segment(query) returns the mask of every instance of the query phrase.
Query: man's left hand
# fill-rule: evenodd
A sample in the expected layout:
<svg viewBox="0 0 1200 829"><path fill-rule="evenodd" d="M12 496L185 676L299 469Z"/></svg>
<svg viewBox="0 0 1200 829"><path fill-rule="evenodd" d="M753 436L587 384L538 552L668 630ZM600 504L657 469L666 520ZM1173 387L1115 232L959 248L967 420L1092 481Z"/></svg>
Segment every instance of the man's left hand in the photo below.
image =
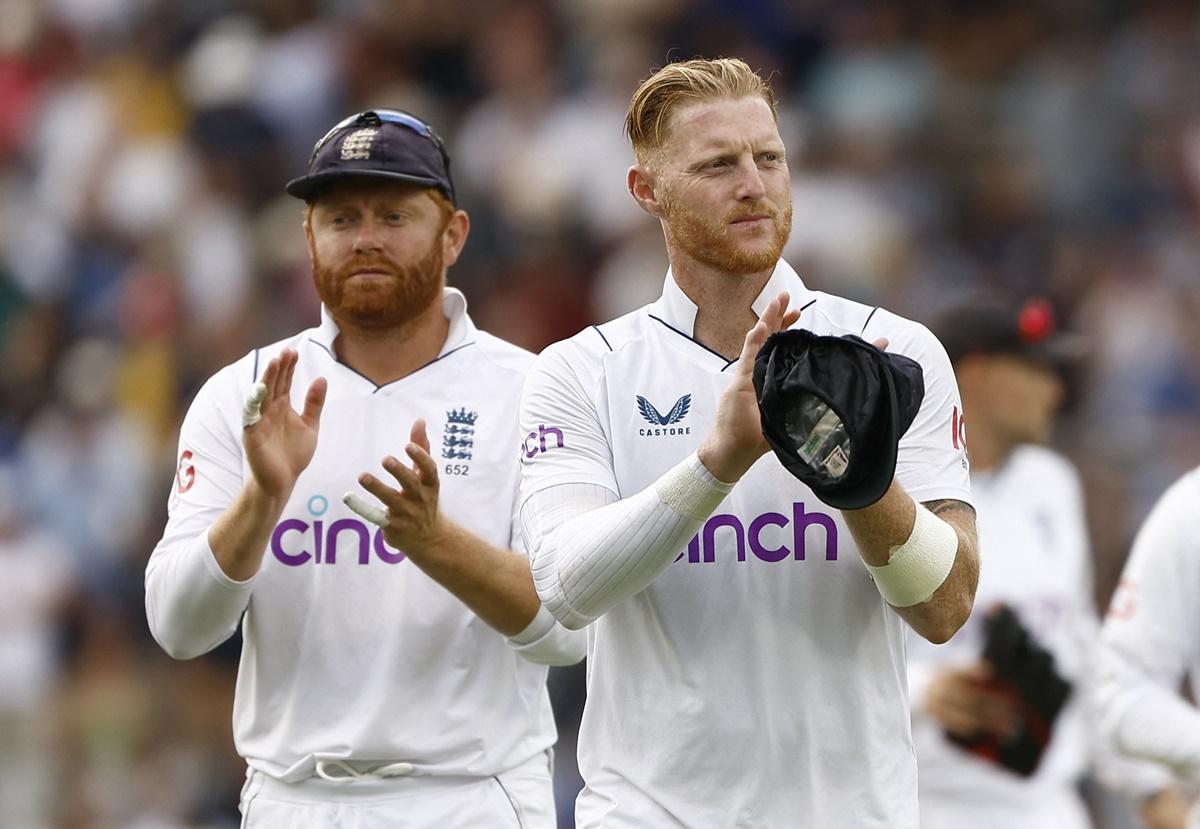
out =
<svg viewBox="0 0 1200 829"><path fill-rule="evenodd" d="M435 544L441 530L441 520L438 508L439 482L437 467L430 453L430 447L424 420L417 420L412 426L409 443L405 450L413 465L409 467L397 458L389 455L383 459L382 466L396 481L398 488L389 485L370 473L364 473L358 477L359 484L382 503L382 508L354 492L347 492L342 501L353 511L384 530L384 539L392 547L409 555L420 554Z"/></svg>

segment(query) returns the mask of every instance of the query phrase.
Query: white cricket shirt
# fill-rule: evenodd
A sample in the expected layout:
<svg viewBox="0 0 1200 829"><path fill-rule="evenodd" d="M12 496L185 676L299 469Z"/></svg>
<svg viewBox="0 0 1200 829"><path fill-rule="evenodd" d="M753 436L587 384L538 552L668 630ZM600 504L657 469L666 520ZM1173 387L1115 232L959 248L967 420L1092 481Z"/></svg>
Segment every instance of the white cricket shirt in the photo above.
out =
<svg viewBox="0 0 1200 829"><path fill-rule="evenodd" d="M579 738L579 765L586 784L576 808L579 827L801 827L914 829L917 825L916 770L910 734L904 651L905 623L880 598L839 511L826 507L769 453L747 473L678 558L648 588L613 607L588 628L588 696ZM603 486L624 498L643 490L696 449L713 424L716 406L732 364L692 339L696 308L668 273L662 298L651 305L548 348L528 376L522 403L523 458L522 501L552 486L583 483ZM960 401L949 362L938 341L922 326L884 311L807 289L788 264L781 262L753 307L758 314L780 290L789 290L801 327L820 333L890 338L890 349L922 363L927 391L920 412L900 444L897 478L916 500L970 499L966 459L955 428Z"/></svg>
<svg viewBox="0 0 1200 829"><path fill-rule="evenodd" d="M1200 709L1180 696L1182 680L1189 676L1192 689L1200 688L1200 540L1195 528L1200 494L1200 469L1187 473L1164 493L1140 528L1107 613L1102 632L1101 685L1101 721L1117 749L1130 755L1154 760L1193 782L1200 780Z"/></svg>
<svg viewBox="0 0 1200 829"><path fill-rule="evenodd" d="M251 354L214 375L197 394L181 429L179 466L166 529L149 562L146 575L147 613L154 636L169 652L186 658L210 649L231 635L242 618L244 640L234 702L234 735L237 749L253 768L291 783L309 777L320 759L413 763L415 774L491 775L522 763L553 744L556 734L545 684L547 668L528 661L462 603L384 542L381 531L349 510L340 500L364 470L391 480L379 463L388 452L402 458L412 421L424 417L440 476L440 507L447 516L492 544L506 549L515 543L512 515L520 468L514 461L519 390L533 355L474 328L461 293L447 288L443 306L451 328L438 358L401 380L379 387L334 358L335 323L324 313L321 325ZM259 573L247 583L232 582L219 568L207 544L207 531L250 476L241 441L243 402L269 360L287 346L300 352L290 395L298 410L313 378L326 376L328 389L315 456L300 478L273 534Z"/></svg>
<svg viewBox="0 0 1200 829"><path fill-rule="evenodd" d="M984 824L985 815L996 825L1068 829L1061 812L1063 796L1073 800L1082 818L1082 803L1074 787L1088 766L1091 747L1084 702L1092 679L1090 667L1099 627L1091 595L1092 577L1083 501L1076 472L1066 459L1044 447L1021 446L996 469L972 474L981 565L973 613L949 643L937 646L913 636L908 654L913 710L913 736L917 751L922 816L934 825L954 825L951 816L960 816L963 825ZM1052 738L1035 774L1027 779L971 755L948 741L935 721L923 712L923 696L934 671L971 666L982 657L985 614L999 602L1011 606L1034 639L1052 654L1058 671L1073 685L1073 691L1055 723Z"/></svg>

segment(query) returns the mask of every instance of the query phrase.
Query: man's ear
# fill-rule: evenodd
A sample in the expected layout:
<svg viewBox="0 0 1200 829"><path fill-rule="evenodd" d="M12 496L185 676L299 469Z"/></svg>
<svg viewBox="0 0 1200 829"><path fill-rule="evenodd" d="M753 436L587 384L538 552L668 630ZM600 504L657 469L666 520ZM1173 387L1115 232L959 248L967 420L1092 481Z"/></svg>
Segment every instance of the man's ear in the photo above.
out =
<svg viewBox="0 0 1200 829"><path fill-rule="evenodd" d="M664 213L657 187L658 183L657 175L646 165L639 162L630 167L627 173L627 188L635 201L641 209L649 214L658 218L664 218Z"/></svg>
<svg viewBox="0 0 1200 829"><path fill-rule="evenodd" d="M312 227L312 219L313 209L311 205L307 205L302 224L310 254L314 249L314 237Z"/></svg>
<svg viewBox="0 0 1200 829"><path fill-rule="evenodd" d="M462 210L455 210L442 233L443 263L445 267L449 267L456 263L464 246L470 230L470 221L467 213Z"/></svg>

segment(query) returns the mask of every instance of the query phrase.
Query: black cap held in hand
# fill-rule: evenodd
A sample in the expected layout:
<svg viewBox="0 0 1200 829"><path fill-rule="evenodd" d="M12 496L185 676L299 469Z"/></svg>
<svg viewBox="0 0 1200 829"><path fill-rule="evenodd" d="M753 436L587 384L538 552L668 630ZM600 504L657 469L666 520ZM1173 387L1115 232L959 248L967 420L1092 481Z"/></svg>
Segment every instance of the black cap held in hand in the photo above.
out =
<svg viewBox="0 0 1200 829"><path fill-rule="evenodd" d="M860 509L878 501L887 492L895 472L898 442L917 414L925 393L921 365L908 357L885 353L856 336L821 336L802 329L773 333L757 353L753 375L764 436L786 469L808 486L824 503L838 509Z"/></svg>

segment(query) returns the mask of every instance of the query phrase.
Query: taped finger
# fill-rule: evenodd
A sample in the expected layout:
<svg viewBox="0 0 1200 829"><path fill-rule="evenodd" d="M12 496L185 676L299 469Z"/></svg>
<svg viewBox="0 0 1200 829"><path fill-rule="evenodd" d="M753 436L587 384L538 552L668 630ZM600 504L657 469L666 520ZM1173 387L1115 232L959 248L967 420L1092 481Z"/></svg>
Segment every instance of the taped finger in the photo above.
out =
<svg viewBox="0 0 1200 829"><path fill-rule="evenodd" d="M371 502L354 492L346 492L342 499L343 503L354 512L367 521L381 528L386 528L389 523L389 514L386 509Z"/></svg>
<svg viewBox="0 0 1200 829"><path fill-rule="evenodd" d="M259 381L250 392L247 397L242 410L242 420L244 429L252 426L261 420L261 406L266 397L268 389L265 383Z"/></svg>

